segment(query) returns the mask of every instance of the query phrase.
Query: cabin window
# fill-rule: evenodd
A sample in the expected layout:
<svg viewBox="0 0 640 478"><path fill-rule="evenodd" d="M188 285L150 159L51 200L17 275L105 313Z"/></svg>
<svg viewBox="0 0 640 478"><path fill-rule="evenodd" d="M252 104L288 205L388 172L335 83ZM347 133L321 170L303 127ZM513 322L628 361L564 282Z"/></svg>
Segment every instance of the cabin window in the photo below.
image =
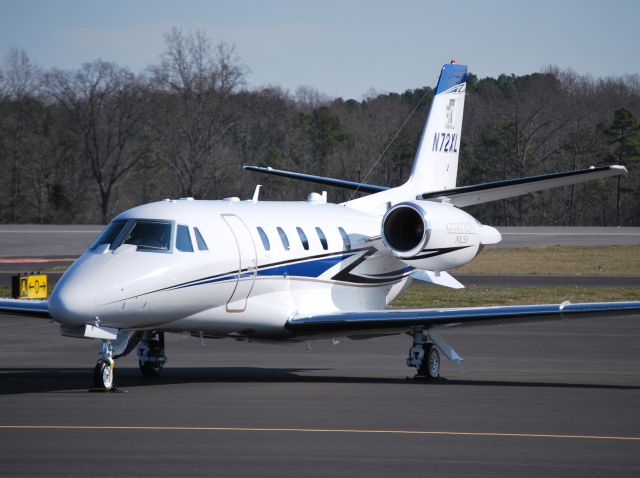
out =
<svg viewBox="0 0 640 478"><path fill-rule="evenodd" d="M167 222L144 220L138 220L132 226L123 242L125 244L137 245L137 251L158 252L166 252L170 251L171 232L172 227L171 223Z"/></svg>
<svg viewBox="0 0 640 478"><path fill-rule="evenodd" d="M300 238L302 245L305 250L309 250L309 243L306 235L302 229L303 228L297 227L296 229Z"/></svg>
<svg viewBox="0 0 640 478"><path fill-rule="evenodd" d="M290 250L290 244L287 236L283 229L281 227L277 227L277 230L282 242L283 246L285 250Z"/></svg>
<svg viewBox="0 0 640 478"><path fill-rule="evenodd" d="M178 225L177 232L176 244L176 248L180 251L185 252L194 252L193 246L189 232L189 227L182 225Z"/></svg>
<svg viewBox="0 0 640 478"><path fill-rule="evenodd" d="M90 247L89 250L93 250L99 246L105 244L109 244L109 248L113 250L113 245L115 241L118 236L122 231L127 222L126 220L118 220L112 222L107 226Z"/></svg>
<svg viewBox="0 0 640 478"><path fill-rule="evenodd" d="M257 231L261 239L265 251L270 251L270 242L268 237L262 227L257 227Z"/></svg>
<svg viewBox="0 0 640 478"><path fill-rule="evenodd" d="M325 235L321 229L320 227L316 227L315 229L324 250L328 250L328 243Z"/></svg>
<svg viewBox="0 0 640 478"><path fill-rule="evenodd" d="M342 227L339 227L338 229L342 237L343 241L344 250L351 250L351 243L348 235Z"/></svg>
<svg viewBox="0 0 640 478"><path fill-rule="evenodd" d="M208 251L208 247L198 228L194 226L194 230L197 244L200 251Z"/></svg>

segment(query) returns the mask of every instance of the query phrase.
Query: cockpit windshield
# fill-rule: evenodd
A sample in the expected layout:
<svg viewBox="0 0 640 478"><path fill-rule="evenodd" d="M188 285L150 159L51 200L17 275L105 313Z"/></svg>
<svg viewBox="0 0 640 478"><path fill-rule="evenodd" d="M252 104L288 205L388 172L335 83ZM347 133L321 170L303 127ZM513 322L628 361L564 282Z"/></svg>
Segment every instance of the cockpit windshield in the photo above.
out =
<svg viewBox="0 0 640 478"><path fill-rule="evenodd" d="M90 251L95 249L99 246L105 244L109 244L109 248L113 249L114 242L120 233L123 229L127 222L126 220L118 220L110 223L103 231L89 248Z"/></svg>
<svg viewBox="0 0 640 478"><path fill-rule="evenodd" d="M172 226L170 222L164 222L144 220L137 220L130 229L126 235L123 244L127 244L136 245L138 251L161 251L166 252L170 251L171 232Z"/></svg>
<svg viewBox="0 0 640 478"><path fill-rule="evenodd" d="M171 252L172 223L167 221L155 220L117 220L110 223L97 238L88 250L93 251L102 245L108 245L108 250L115 250L123 244L135 245L137 251L154 252Z"/></svg>

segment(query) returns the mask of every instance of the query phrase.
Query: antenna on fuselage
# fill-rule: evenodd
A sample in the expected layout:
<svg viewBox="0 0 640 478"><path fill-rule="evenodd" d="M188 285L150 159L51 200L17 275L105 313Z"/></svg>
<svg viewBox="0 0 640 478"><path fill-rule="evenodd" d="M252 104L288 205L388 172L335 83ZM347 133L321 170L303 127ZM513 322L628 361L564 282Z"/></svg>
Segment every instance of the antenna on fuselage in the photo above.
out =
<svg viewBox="0 0 640 478"><path fill-rule="evenodd" d="M254 192L252 200L253 203L258 202L259 195L260 191L262 185L258 184L255 189Z"/></svg>

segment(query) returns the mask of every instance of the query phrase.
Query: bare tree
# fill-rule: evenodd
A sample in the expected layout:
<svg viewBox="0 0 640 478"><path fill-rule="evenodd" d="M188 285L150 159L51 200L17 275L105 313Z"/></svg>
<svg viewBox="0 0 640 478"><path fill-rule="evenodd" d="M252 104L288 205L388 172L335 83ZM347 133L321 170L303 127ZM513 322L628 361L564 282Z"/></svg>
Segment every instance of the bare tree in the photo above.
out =
<svg viewBox="0 0 640 478"><path fill-rule="evenodd" d="M45 106L40 97L40 86L41 72L31 61L24 50L12 48L6 56L3 72L0 77L0 162L5 173L2 188L12 222L22 222L27 218L40 222L44 221L44 210L46 199L47 180L49 176L51 165L47 160L48 153L47 134L49 120Z"/></svg>
<svg viewBox="0 0 640 478"><path fill-rule="evenodd" d="M144 110L144 98L139 83L131 72L112 63L100 61L85 64L76 72L55 70L46 75L46 82L49 93L62 106L68 115L69 127L77 136L79 150L98 189L100 209L103 222L107 222L110 212L110 205L114 188L129 172L137 166L143 157L143 153L134 149L134 141L143 126Z"/></svg>
<svg viewBox="0 0 640 478"><path fill-rule="evenodd" d="M210 194L216 195L218 184L223 175L224 163L224 143L228 138L234 124L235 112L230 100L243 82L245 68L235 56L233 48L224 43L213 45L204 32L198 32L186 34L175 28L164 35L165 49L159 65L151 68L155 92L154 123L166 161L173 171L179 184L182 195L204 197Z"/></svg>

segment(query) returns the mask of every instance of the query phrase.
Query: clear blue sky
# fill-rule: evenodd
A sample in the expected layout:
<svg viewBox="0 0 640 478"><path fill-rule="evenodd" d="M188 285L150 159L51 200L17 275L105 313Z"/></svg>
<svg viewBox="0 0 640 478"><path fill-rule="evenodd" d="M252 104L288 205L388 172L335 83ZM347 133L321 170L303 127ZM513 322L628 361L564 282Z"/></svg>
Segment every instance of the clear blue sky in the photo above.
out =
<svg viewBox="0 0 640 478"><path fill-rule="evenodd" d="M213 40L235 44L236 52L251 70L247 78L249 86L277 85L292 91L299 85L310 86L332 96L360 98L371 88L379 92L404 90L434 84L441 65L453 58L468 64L471 71L481 77L507 73L526 74L553 65L596 76L618 75L640 72L640 0L610 0L606 1L542 0L524 2L492 0L437 2L426 0L364 1L306 0L220 0L128 0L93 1L89 0L0 0L0 55L4 57L11 47L21 47L41 67L75 68L83 62L98 59L109 60L138 71L157 61L163 47L162 33L174 26L187 30L205 30Z"/></svg>

